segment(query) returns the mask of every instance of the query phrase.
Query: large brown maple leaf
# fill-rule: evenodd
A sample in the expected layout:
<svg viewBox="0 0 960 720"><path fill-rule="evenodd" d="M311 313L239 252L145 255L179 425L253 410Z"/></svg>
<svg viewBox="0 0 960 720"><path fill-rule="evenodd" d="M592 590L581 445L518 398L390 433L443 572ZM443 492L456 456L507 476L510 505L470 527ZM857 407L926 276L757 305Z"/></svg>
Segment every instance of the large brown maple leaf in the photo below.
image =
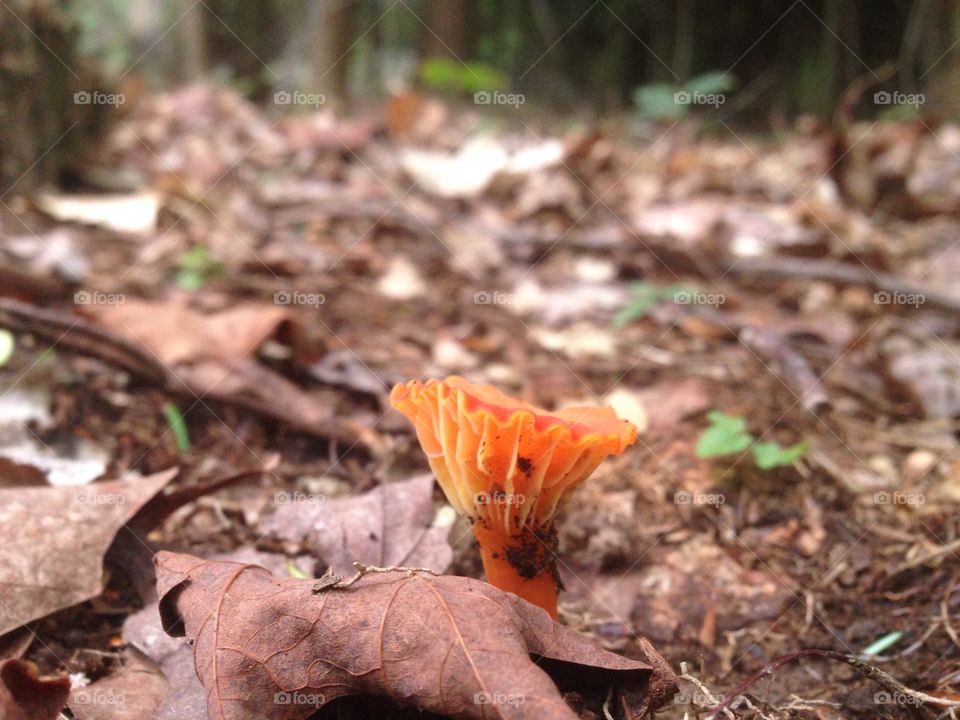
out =
<svg viewBox="0 0 960 720"><path fill-rule="evenodd" d="M585 686L613 685L646 709L662 704L671 697L675 678L657 655L651 664L605 652L577 633L551 620L545 611L499 589L470 578L401 572L367 575L349 587L317 585L316 581L276 577L261 567L241 563L207 561L187 555L161 551L156 557L161 616L170 635L186 635L194 648L196 671L206 690L210 720L239 720L257 716L274 720L301 720L337 697L356 694L386 695L401 703L457 718L528 720L576 720L577 714L567 705L545 666L574 669Z"/></svg>

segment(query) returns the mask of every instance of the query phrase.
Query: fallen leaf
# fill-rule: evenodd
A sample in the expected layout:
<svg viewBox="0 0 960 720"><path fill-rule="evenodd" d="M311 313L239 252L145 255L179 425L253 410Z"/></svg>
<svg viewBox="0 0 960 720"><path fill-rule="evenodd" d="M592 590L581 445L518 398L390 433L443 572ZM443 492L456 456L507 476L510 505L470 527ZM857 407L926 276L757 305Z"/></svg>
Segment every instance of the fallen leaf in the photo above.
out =
<svg viewBox="0 0 960 720"><path fill-rule="evenodd" d="M118 232L145 234L155 229L160 206L159 195L151 190L139 193L127 195L68 195L48 193L40 193L35 200L38 207L56 220L100 226Z"/></svg>
<svg viewBox="0 0 960 720"><path fill-rule="evenodd" d="M287 305L247 305L216 313L204 314L188 307L184 301L154 302L129 299L118 305L93 305L85 306L101 323L118 335L145 347L170 369L172 377L196 396L232 402L278 418L305 431L353 444L361 441L368 445L374 442L373 434L353 420L337 420L328 404L257 361L255 354L260 346L278 331L282 323L290 320ZM320 304L322 295L312 299Z"/></svg>
<svg viewBox="0 0 960 720"><path fill-rule="evenodd" d="M417 269L411 261L404 257L399 256L392 259L386 272L377 283L377 288L380 293L389 298L396 300L407 300L424 295L426 291L426 285Z"/></svg>
<svg viewBox="0 0 960 720"><path fill-rule="evenodd" d="M190 647L181 641L167 635L162 626L156 597L153 601L125 621L123 628L123 640L158 665L168 684L168 691L162 699L151 720L182 720L186 718L206 718L206 695L194 668L193 652ZM275 553L265 553L244 548L237 551L216 556L215 560L221 560L246 563L255 563L276 573L282 573L288 560L286 556Z"/></svg>
<svg viewBox="0 0 960 720"><path fill-rule="evenodd" d="M121 336L144 345L162 362L171 366L213 359L229 365L256 352L259 346L278 329L280 323L288 319L288 309L281 305L246 305L215 313L204 314L189 307L184 300L157 302L131 299L118 304L94 304L85 307L100 323Z"/></svg>
<svg viewBox="0 0 960 720"><path fill-rule="evenodd" d="M354 561L380 566L396 565L428 567L436 572L443 572L452 562L452 550L447 541L449 526L433 525L433 475L425 474L400 482L386 483L362 495L327 501L299 502L296 494L282 493L277 496L283 499L273 514L264 519L263 530L285 540L296 542L306 541L323 566L320 571L330 566L338 573L352 574Z"/></svg>
<svg viewBox="0 0 960 720"><path fill-rule="evenodd" d="M168 681L155 663L137 652L128 652L128 660L120 670L87 686L75 688L70 693L69 706L77 720L148 720L154 718L169 689Z"/></svg>
<svg viewBox="0 0 960 720"><path fill-rule="evenodd" d="M57 226L44 233L5 238L3 252L10 255L16 267L21 268L32 277L39 277L50 275L74 282L80 282L90 274L91 264L86 254L82 251L78 228L67 226Z"/></svg>
<svg viewBox="0 0 960 720"><path fill-rule="evenodd" d="M310 365L307 369L311 376L320 382L340 386L379 397L385 393L389 386L375 373L370 369L356 353L347 349L330 351L316 362Z"/></svg>
<svg viewBox="0 0 960 720"><path fill-rule="evenodd" d="M62 447L55 443L45 444L38 441L35 434L24 425L6 428L0 441L0 458L7 468L17 467L26 473L30 467L44 478L46 483L53 486L74 486L88 484L103 475L110 459L107 451L92 442L80 438L74 439Z"/></svg>
<svg viewBox="0 0 960 720"><path fill-rule="evenodd" d="M173 636L186 635L194 649L197 672L206 690L209 720L237 720L254 716L268 719L301 720L336 698L356 694L386 695L401 703L454 717L576 720L577 714L567 705L545 669L551 660L577 665L581 683L600 673L623 692L634 693L660 688L658 696L646 698L653 709L668 701L673 678L663 678L663 670L601 650L579 634L551 620L543 610L479 581L469 578L396 572L368 575L347 589L330 588L314 593L314 581L273 577L263 568L238 563L210 562L186 555L161 551L156 557L162 623Z"/></svg>
<svg viewBox="0 0 960 720"><path fill-rule="evenodd" d="M921 340L902 334L891 334L880 342L879 355L890 383L906 396L923 416L932 419L951 419L960 414L960 344L940 339Z"/></svg>
<svg viewBox="0 0 960 720"><path fill-rule="evenodd" d="M681 381L667 381L638 390L639 399L647 410L650 432L668 432L684 419L708 409L713 401L706 387L695 378Z"/></svg>
<svg viewBox="0 0 960 720"><path fill-rule="evenodd" d="M39 678L36 666L32 663L16 659L0 660L0 717L4 720L56 720L65 704L70 690L70 682L68 678Z"/></svg>
<svg viewBox="0 0 960 720"><path fill-rule="evenodd" d="M577 322L561 330L554 331L543 327L533 327L530 334L546 349L555 352L561 352L572 358L579 358L588 356L601 357L613 357L616 352L616 336L607 329L594 326L586 322Z"/></svg>
<svg viewBox="0 0 960 720"><path fill-rule="evenodd" d="M637 631L659 642L673 642L679 639L696 640L705 618L716 611L715 623L718 631L735 631L755 621L774 618L795 594L771 572L746 569L710 541L695 537L680 547L655 547L644 560L642 569L625 575L579 570L574 577L563 577L571 598L578 598L590 606L594 615L605 612L620 620L632 619Z"/></svg>
<svg viewBox="0 0 960 720"><path fill-rule="evenodd" d="M638 435L646 432L649 422L647 409L640 392L621 386L611 391L604 397L603 404L610 406L615 410L618 417L629 421L637 427Z"/></svg>
<svg viewBox="0 0 960 720"><path fill-rule="evenodd" d="M80 487L30 487L0 488L0 618L0 635L55 611L84 601L102 592L102 559L120 528L132 518L142 506L176 475L177 469L171 469L146 477L97 483Z"/></svg>
<svg viewBox="0 0 960 720"><path fill-rule="evenodd" d="M521 176L548 168L559 163L564 157L564 144L557 140L546 140L510 151L500 140L486 136L478 136L467 141L453 154L407 148L400 155L401 167L425 190L440 197L457 198L466 198L478 196L488 187L497 175L502 173Z"/></svg>

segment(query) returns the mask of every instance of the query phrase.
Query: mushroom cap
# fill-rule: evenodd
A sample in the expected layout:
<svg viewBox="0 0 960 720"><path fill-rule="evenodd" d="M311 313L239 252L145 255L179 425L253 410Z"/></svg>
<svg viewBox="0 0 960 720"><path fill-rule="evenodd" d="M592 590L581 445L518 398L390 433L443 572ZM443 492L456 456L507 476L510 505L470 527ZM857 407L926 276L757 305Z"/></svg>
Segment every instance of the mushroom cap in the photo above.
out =
<svg viewBox="0 0 960 720"><path fill-rule="evenodd" d="M610 407L570 407L551 412L511 397L490 385L474 384L456 375L443 380L417 381L394 385L389 402L415 425L418 439L446 496L458 512L514 534L523 529L546 526L554 516L563 495L590 475L608 454L618 455L637 440L637 429L631 422L619 419Z"/></svg>

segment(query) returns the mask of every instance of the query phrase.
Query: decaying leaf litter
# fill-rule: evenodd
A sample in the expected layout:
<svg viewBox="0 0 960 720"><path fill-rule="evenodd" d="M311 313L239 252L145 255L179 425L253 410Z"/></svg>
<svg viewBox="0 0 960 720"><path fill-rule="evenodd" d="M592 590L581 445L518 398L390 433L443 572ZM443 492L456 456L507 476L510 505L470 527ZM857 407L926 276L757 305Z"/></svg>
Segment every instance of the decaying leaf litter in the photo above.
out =
<svg viewBox="0 0 960 720"><path fill-rule="evenodd" d="M179 679L190 656L125 620L157 613L147 558L159 548L210 560L253 549L280 583L305 582L363 549L381 556L355 559L373 565L421 565L415 548L399 552L386 538L431 538L430 569L481 578L479 558L466 522L449 514L438 490L405 519L402 512L350 513L350 502L372 502L427 468L409 427L386 403L393 383L458 373L545 406L609 403L641 429L638 446L599 467L559 523L562 622L599 646L645 663L644 636L686 677L664 717L703 711L771 660L807 647L860 655L912 688L949 700L957 682L956 400L958 394L955 265L957 171L949 162L960 128L909 123L832 129L801 123L777 145L719 127L701 136L692 121L638 129L501 124L433 102L410 123L389 114L347 121L325 114L267 115L227 91L199 85L145 100L121 120L90 168L136 178L135 218L116 226L117 205L72 205L63 197L17 200L2 216L0 325L15 332L15 350L4 366L2 492L59 493L72 502L115 494L108 483L179 468L163 491L169 502L127 503L110 553L99 540L119 502L83 505L104 515L95 540L40 530L24 539L21 519L3 522L4 542L32 543L37 555L75 553L83 559L42 581L44 588L90 587L68 607L37 605L26 634L3 636L4 657L30 659L44 675L73 674L72 713L93 718L89 698L123 699L130 672ZM755 709L769 716L876 717L879 686L846 665L806 657L784 665L744 691ZM74 460L82 446L102 451L102 479L65 492L41 486L53 478L49 459ZM571 712L603 717L607 687L567 686L556 676ZM158 680L145 704L161 716L199 686ZM713 426L736 450L702 458L695 450ZM355 697L340 707L347 717L364 717L387 701ZM33 605L28 577L6 579L3 594ZM402 574L370 578L373 584L432 581ZM798 458L763 469L799 443L809 443ZM281 516L314 519L293 533ZM892 703L882 709L894 717L916 706Z"/></svg>

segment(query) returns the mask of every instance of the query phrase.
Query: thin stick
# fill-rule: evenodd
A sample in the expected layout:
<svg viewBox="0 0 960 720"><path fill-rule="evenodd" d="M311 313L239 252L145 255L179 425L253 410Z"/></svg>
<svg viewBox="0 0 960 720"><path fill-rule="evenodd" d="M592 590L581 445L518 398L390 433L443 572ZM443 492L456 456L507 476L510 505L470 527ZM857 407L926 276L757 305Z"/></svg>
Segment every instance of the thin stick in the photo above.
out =
<svg viewBox="0 0 960 720"><path fill-rule="evenodd" d="M439 576L439 574L431 569L419 567L389 566L385 567L369 566L359 562L354 562L353 565L357 569L357 573L345 581L340 579L328 586L333 589L346 589L357 583L360 579L369 574L396 572L404 572L408 577L412 577L418 573L423 573L435 576Z"/></svg>

